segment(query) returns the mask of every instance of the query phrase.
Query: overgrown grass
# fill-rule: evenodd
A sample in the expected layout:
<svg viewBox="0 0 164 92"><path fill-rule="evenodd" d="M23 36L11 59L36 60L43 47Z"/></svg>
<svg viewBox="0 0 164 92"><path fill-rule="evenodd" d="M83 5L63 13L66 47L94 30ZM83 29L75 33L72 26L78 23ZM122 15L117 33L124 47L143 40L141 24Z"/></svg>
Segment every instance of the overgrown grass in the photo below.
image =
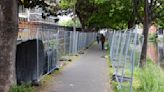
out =
<svg viewBox="0 0 164 92"><path fill-rule="evenodd" d="M17 86L13 86L10 91L11 92L35 92L33 88L30 84L22 84L24 85Z"/></svg>
<svg viewBox="0 0 164 92"><path fill-rule="evenodd" d="M135 71L134 79L135 77L134 81L137 80L139 81L139 83L137 87L135 86L137 85L133 85L134 91L135 92L164 92L164 71L158 66L154 64L149 62L143 69L137 69L137 71Z"/></svg>
<svg viewBox="0 0 164 92"><path fill-rule="evenodd" d="M136 68L134 71L133 89L133 92L164 92L164 71L157 65L152 63L152 62L149 58L147 61L147 65L143 68ZM114 92L130 92L130 89L128 88L123 88L120 90L117 89L117 85L119 85L115 82L112 82L112 87L113 85ZM123 86L126 86L127 84L128 83L123 83Z"/></svg>

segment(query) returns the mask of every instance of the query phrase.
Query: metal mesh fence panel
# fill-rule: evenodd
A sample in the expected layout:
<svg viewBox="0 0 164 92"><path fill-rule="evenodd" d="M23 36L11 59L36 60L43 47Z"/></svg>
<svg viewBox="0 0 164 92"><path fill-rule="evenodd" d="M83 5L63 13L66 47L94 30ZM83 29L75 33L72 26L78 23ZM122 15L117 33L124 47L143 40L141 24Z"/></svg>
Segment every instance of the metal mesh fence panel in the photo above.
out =
<svg viewBox="0 0 164 92"><path fill-rule="evenodd" d="M110 49L110 59L112 63L112 67L114 68L114 72L113 76L114 78L118 83L118 89L120 89L120 90L125 87L127 87L129 88L129 92L132 92L132 86L133 76L134 68L137 67L138 67L141 51L141 49L143 41L143 36L136 33L136 29L134 29L130 30L109 32L108 34L109 36L108 41Z"/></svg>

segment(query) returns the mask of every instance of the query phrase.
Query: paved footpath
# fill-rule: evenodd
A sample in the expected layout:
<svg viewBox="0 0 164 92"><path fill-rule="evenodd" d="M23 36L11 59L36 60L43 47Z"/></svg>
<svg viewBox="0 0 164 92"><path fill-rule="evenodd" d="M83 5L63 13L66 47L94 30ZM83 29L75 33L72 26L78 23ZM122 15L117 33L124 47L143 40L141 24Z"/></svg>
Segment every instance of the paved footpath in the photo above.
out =
<svg viewBox="0 0 164 92"><path fill-rule="evenodd" d="M77 61L73 61L73 63L67 65L61 72L61 73L56 76L54 83L51 83L51 87L48 87L46 92L112 92L109 84L109 80L108 65L105 58L102 57L105 56L106 52L99 49L98 50L98 45L95 43L94 45L89 48L89 49L84 52L86 53L80 56L80 57Z"/></svg>

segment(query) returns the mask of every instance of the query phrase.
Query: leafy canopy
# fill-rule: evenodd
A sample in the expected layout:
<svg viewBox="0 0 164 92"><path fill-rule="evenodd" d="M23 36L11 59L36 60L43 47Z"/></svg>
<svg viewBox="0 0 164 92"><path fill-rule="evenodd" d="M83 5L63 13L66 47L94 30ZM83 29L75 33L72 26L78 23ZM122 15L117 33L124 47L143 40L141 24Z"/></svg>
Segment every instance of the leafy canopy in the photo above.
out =
<svg viewBox="0 0 164 92"><path fill-rule="evenodd" d="M50 13L48 14L57 16L58 15L57 13L59 9L66 9L71 8L73 9L75 5L76 11L76 13L83 27L87 27L89 28L96 27L100 28L105 27L109 27L117 29L127 28L128 24L128 22L134 19L139 22L142 23L143 23L144 15L144 4L143 0L60 0L59 5L53 0L18 0L19 2L19 4L23 5L28 8L35 7L36 5L43 8L44 11ZM162 27L164 27L164 22L163 24L164 16L164 0L149 0L153 2L151 2L149 8L150 6L150 10L149 15L151 15L151 21L155 22ZM138 10L134 13L134 9ZM132 2L136 1L135 2L135 3Z"/></svg>
<svg viewBox="0 0 164 92"><path fill-rule="evenodd" d="M80 3L78 4L80 5L76 6L76 10L80 12L77 13L79 13L78 17L80 17L80 21L82 22L83 26L87 26L88 28L97 27L95 28L109 27L117 29L124 28L126 28L129 20L131 19L132 15L132 8L131 1L129 0L76 0L61 0L60 6L64 8L72 8L73 6L74 5ZM90 7L91 6L93 7Z"/></svg>
<svg viewBox="0 0 164 92"><path fill-rule="evenodd" d="M133 18L132 13L132 6L130 0L116 0L118 1L112 0L108 1L107 1L96 6L98 6L98 11L93 14L89 19L87 22L88 27L89 26L93 26L94 28L94 26L102 28L103 27L108 27L116 29L125 28L127 28L128 24L128 21Z"/></svg>

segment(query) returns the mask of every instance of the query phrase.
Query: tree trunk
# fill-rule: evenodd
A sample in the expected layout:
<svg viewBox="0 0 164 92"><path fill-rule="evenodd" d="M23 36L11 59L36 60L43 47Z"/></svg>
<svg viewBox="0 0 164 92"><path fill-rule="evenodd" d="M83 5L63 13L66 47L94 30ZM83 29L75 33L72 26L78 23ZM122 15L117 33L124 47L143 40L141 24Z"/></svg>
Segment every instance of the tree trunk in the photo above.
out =
<svg viewBox="0 0 164 92"><path fill-rule="evenodd" d="M18 21L17 4L17 0L0 0L0 92L9 92L10 88L15 82L15 64L16 42L17 36L18 30L17 32L18 25Z"/></svg>
<svg viewBox="0 0 164 92"><path fill-rule="evenodd" d="M149 0L144 0L144 17L145 15L144 20L144 31L143 29L144 40L142 48L141 56L140 63L140 67L143 67L146 63L147 50L147 46L148 32L150 23L149 18L150 16L148 14L149 8L148 4L149 6L148 1Z"/></svg>
<svg viewBox="0 0 164 92"><path fill-rule="evenodd" d="M79 9L76 8L76 13L80 21L82 29L85 29L85 21L87 21L86 16L82 15ZM79 11L78 12L78 10L79 10Z"/></svg>

